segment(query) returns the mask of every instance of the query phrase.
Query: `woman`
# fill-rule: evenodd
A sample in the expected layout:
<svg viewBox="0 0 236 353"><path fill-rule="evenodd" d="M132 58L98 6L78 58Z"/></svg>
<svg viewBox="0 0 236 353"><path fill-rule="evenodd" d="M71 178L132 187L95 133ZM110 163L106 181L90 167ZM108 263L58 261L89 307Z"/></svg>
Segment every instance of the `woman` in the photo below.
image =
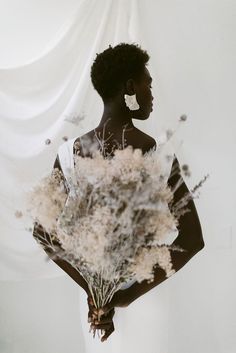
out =
<svg viewBox="0 0 236 353"><path fill-rule="evenodd" d="M152 78L146 66L149 59L148 53L135 44L121 43L114 47L110 46L96 57L91 68L91 79L94 87L104 102L104 111L98 126L84 135L70 141L72 155L78 153L84 156L89 156L92 146L101 150L106 155L113 155L114 149L131 145L135 148L140 148L144 154L157 146L154 138L146 134L134 126L132 119L147 120L152 110L153 98L151 87ZM102 352L117 353L122 351L140 353L145 351L156 353L163 348L159 342L159 349L155 343L159 318L154 315L155 310L160 316L165 298L161 302L154 290L144 296L143 295L166 280L165 273L161 268L155 268L155 280L148 284L146 280L140 283L131 281L115 294L110 303L103 308L103 314L98 322L98 311L94 306L86 283L80 275L66 262L54 260L62 268L85 290L86 294L82 291L80 298L81 317L86 347L86 352L93 353ZM178 245L186 250L185 252L171 252L173 267L177 272L198 252L204 247L204 243L200 224L195 206L192 200L188 203L189 212L179 219L178 235L173 244ZM101 341L107 340L107 342L100 345L98 339L93 339L92 334L88 332L87 319L95 329L103 329L104 331ZM169 185L172 189L181 176L179 163L175 156L172 167L178 169L178 173L167 180ZM186 185L182 179L182 186L174 193L174 204L188 191ZM61 169L62 160L57 156L54 166ZM142 322L136 327L142 311ZM139 297L138 306L131 304ZM114 321L117 327L115 331ZM145 338L150 342L144 342ZM87 318L85 324L85 314Z"/></svg>

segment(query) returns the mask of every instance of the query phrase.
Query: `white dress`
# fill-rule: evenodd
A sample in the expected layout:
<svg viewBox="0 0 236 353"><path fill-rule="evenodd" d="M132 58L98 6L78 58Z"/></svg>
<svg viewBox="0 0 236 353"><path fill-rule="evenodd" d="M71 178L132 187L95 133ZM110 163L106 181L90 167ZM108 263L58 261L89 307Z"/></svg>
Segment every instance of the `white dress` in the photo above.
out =
<svg viewBox="0 0 236 353"><path fill-rule="evenodd" d="M79 292L79 299L80 319L84 337L85 351L78 348L78 353L166 353L168 345L168 323L169 295L168 280L157 286L137 299L126 308L115 308L115 313L113 319L115 330L106 341L102 343L97 333L94 339L92 332L89 332L90 325L87 321L88 317L88 313L87 294L82 288ZM67 141L60 146L58 152L60 163L64 174L69 184L70 182L68 168L74 168L73 152L73 148L76 137ZM170 245L178 235L177 228L168 238ZM124 285L122 289L129 287L136 281L132 280Z"/></svg>

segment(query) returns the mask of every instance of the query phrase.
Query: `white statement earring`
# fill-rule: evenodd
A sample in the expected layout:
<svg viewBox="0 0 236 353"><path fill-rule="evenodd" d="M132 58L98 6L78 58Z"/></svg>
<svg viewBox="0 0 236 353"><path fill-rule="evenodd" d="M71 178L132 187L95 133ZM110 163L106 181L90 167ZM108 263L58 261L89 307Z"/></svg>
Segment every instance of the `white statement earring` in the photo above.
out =
<svg viewBox="0 0 236 353"><path fill-rule="evenodd" d="M129 109L133 111L134 110L138 110L140 107L136 99L136 94L132 95L129 95L125 94L124 96L126 105Z"/></svg>

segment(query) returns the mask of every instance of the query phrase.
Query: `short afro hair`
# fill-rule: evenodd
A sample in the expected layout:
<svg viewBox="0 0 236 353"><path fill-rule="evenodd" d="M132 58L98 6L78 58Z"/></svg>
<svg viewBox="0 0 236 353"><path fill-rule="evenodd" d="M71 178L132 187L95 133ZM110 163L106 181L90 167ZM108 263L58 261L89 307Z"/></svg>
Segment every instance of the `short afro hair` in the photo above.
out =
<svg viewBox="0 0 236 353"><path fill-rule="evenodd" d="M143 73L145 66L150 58L147 52L141 48L138 44L121 43L113 47L111 45L101 53L95 55L97 55L91 67L91 73L90 73L93 86L103 100L105 102L115 96L121 89L124 83L130 78L132 78L138 81Z"/></svg>

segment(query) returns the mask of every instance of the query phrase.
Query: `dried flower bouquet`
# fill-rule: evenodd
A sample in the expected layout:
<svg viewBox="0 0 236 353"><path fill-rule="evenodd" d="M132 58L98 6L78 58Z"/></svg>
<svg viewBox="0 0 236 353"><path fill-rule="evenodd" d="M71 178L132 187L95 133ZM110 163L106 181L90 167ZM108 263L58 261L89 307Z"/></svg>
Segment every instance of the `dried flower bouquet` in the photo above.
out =
<svg viewBox="0 0 236 353"><path fill-rule="evenodd" d="M158 266L165 270L167 278L176 271L172 268L170 250L185 251L179 247L165 244L165 240L168 234L175 229L178 224L178 218L188 210L184 207L194 195L190 193L184 196L180 203L172 207L173 196L174 192L179 185L173 191L168 187L164 173L164 164L169 156L161 157L162 149L152 150L144 155L141 150L128 146L122 149L115 149L113 158L105 157L99 150L93 150L93 158L74 155L75 168L70 170L70 192L67 194L61 170L56 169L33 188L29 195L29 210L34 222L38 223L43 227L45 235L36 239L39 243L51 251L51 258L62 258L71 264L85 279L96 307L100 308L110 301L115 292L120 289L123 284L134 278L139 282L145 280L152 281L154 266ZM194 194L201 184L201 183L194 188Z"/></svg>

